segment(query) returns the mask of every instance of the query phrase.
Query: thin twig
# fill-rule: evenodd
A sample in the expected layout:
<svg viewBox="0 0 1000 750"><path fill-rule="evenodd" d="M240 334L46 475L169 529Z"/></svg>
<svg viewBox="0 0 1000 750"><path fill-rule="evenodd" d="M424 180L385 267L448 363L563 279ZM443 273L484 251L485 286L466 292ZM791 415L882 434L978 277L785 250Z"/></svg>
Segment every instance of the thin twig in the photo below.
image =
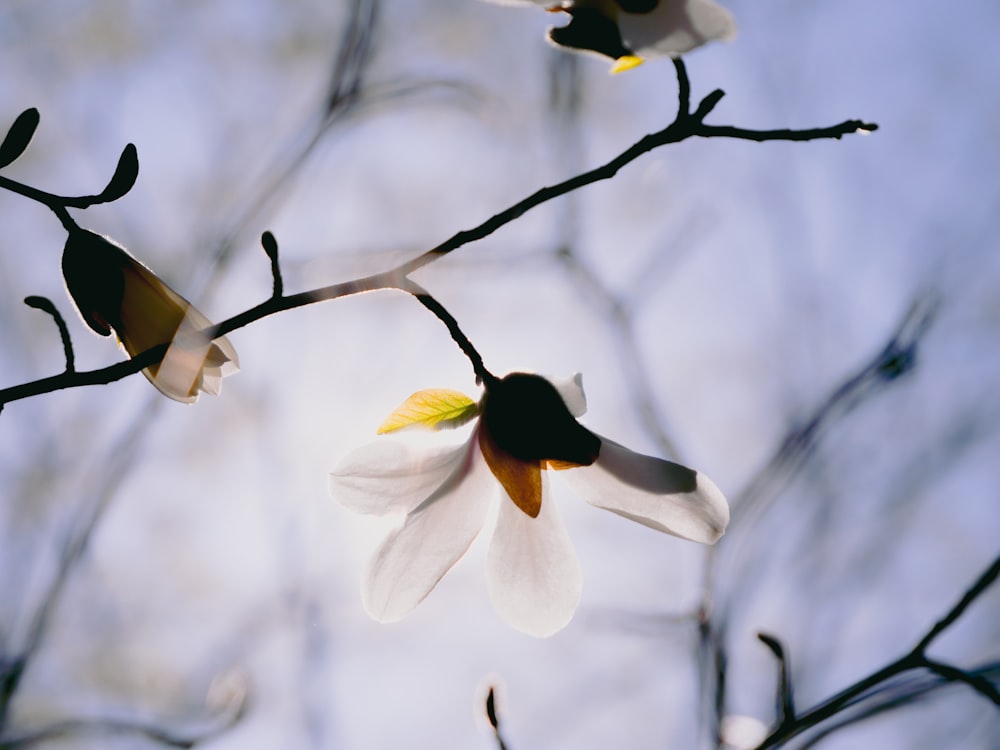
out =
<svg viewBox="0 0 1000 750"><path fill-rule="evenodd" d="M443 322L448 329L453 339L470 361L475 373L477 383L489 386L499 380L486 367L481 356L461 329L456 319L428 292L415 282L406 278L398 287L402 290L408 292Z"/></svg>
<svg viewBox="0 0 1000 750"><path fill-rule="evenodd" d="M75 360L72 342L65 320L51 301L47 298L39 296L30 296L24 299L25 305L44 311L52 317L59 331L64 351L66 365L64 373L75 373Z"/></svg>
<svg viewBox="0 0 1000 750"><path fill-rule="evenodd" d="M703 99L693 114L686 113L687 72L682 61L676 60L674 64L678 75L680 108L674 122L660 131L646 136L603 165L554 185L541 189L469 230L460 231L444 242L387 272L288 296L275 297L228 319L204 332L211 339L279 312L364 291L396 287L394 280L404 277L469 243L485 238L537 206L590 184L612 178L624 167L641 156L661 146L682 141L695 136L708 137L721 136L760 141L798 141L840 137L851 132L876 130L878 125L852 120L829 127L798 131L786 130L759 131L721 126L722 130L715 132L701 121L722 97L721 89L714 91ZM0 405L62 389L97 384L106 384L133 374L161 360L168 346L164 344L152 348L128 361L97 370L49 377L0 390ZM38 191L31 194L15 190L51 206L52 195ZM0 178L0 187L6 186Z"/></svg>
<svg viewBox="0 0 1000 750"><path fill-rule="evenodd" d="M485 708L488 720L492 728L498 746L498 750L508 750L507 746L501 734L499 726L499 719L496 711L495 700L495 692L493 687L491 686L488 691L485 704Z"/></svg>
<svg viewBox="0 0 1000 750"><path fill-rule="evenodd" d="M271 270L273 282L272 289L272 299L283 297L283 283L282 274L280 269L278 244L273 234L269 231L265 231L261 237L261 244L270 261Z"/></svg>
<svg viewBox="0 0 1000 750"><path fill-rule="evenodd" d="M828 736L848 726L906 705L910 706L919 701L927 699L929 695L945 686L945 680L932 673L924 673L910 672L882 685L877 692L872 693L866 698L864 707L849 713L845 711L838 714L836 721L827 722L821 727L801 746L800 750L814 747ZM1000 662L994 662L968 671L968 675L986 680L991 676L995 679L1000 672Z"/></svg>
<svg viewBox="0 0 1000 750"><path fill-rule="evenodd" d="M765 750L776 747L804 731L832 717L864 697L871 690L902 673L916 669L928 669L948 681L959 681L969 685L1000 708L1000 692L987 680L953 666L929 660L925 651L941 633L958 619L973 601L994 582L1000 573L1000 555L993 562L943 618L936 623L909 653L884 666L796 717L795 721L779 726L758 746L757 750Z"/></svg>

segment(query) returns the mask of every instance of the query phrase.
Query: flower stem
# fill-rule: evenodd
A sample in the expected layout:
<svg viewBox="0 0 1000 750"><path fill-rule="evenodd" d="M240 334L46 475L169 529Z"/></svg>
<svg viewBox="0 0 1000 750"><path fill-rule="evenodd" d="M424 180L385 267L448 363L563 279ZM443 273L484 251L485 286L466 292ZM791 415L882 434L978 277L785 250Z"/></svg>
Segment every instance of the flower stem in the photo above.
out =
<svg viewBox="0 0 1000 750"><path fill-rule="evenodd" d="M423 305L442 321L448 329L453 339L470 361L476 375L477 383L482 384L488 387L499 380L485 366L482 357L465 334L461 330L457 321L433 296L417 283L406 277L400 285L400 289L411 294Z"/></svg>

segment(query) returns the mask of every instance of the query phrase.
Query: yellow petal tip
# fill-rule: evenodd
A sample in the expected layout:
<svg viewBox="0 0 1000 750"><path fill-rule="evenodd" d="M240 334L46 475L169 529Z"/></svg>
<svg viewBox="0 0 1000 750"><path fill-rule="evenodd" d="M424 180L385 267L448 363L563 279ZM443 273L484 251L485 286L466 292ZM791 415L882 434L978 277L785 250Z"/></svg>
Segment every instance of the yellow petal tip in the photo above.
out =
<svg viewBox="0 0 1000 750"><path fill-rule="evenodd" d="M644 62L644 58L634 55L627 55L617 58L610 71L611 74L617 74L634 68L640 65Z"/></svg>

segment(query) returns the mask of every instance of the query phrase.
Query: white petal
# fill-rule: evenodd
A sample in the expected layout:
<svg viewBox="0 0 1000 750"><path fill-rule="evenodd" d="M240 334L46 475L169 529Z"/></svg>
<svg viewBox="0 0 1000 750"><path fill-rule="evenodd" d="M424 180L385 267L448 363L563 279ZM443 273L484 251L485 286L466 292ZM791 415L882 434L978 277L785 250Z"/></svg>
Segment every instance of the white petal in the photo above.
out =
<svg viewBox="0 0 1000 750"><path fill-rule="evenodd" d="M588 503L606 509L660 531L694 541L709 544L714 543L724 532L729 520L729 509L726 499L712 481L702 474L675 463L637 453L602 437L600 454L594 465L569 469L559 472Z"/></svg>
<svg viewBox="0 0 1000 750"><path fill-rule="evenodd" d="M202 374L211 341L193 332L189 332L184 335L178 334L172 341L152 381L155 386L164 394L181 402L190 403L197 400L199 389L197 385L199 378ZM220 387L219 382L214 382L215 391L211 395L217 395Z"/></svg>
<svg viewBox="0 0 1000 750"><path fill-rule="evenodd" d="M660 55L678 56L712 40L729 40L735 36L735 24L729 12L711 0L684 0L668 2L661 0L656 10L648 14L634 14L620 13L618 19L619 27L624 43L639 56Z"/></svg>
<svg viewBox="0 0 1000 750"><path fill-rule="evenodd" d="M577 373L572 376L563 378L544 376L556 389L572 416L579 418L586 412L586 401L582 384L582 374Z"/></svg>
<svg viewBox="0 0 1000 750"><path fill-rule="evenodd" d="M220 394L222 378L239 371L238 358L232 345L224 336L210 341L199 332L213 325L210 320L165 285L161 284L164 293L169 292L176 300L178 305L186 305L185 315L154 375L144 371L155 387L170 398L186 403L197 401L199 390L214 395ZM213 347L227 359L220 365L209 364L209 351Z"/></svg>
<svg viewBox="0 0 1000 750"><path fill-rule="evenodd" d="M491 600L502 617L518 630L537 637L548 637L563 628L571 619L579 602L582 588L582 575L574 549L548 489L546 472L542 472L543 498L539 515L533 519L523 512L502 492L496 528L489 548L487 562L487 586Z"/></svg>
<svg viewBox="0 0 1000 750"><path fill-rule="evenodd" d="M355 512L377 515L412 511L457 472L468 470L474 445L471 438L464 443L435 448L391 439L382 440L360 447L341 459L330 474L329 487L332 496L345 507Z"/></svg>
<svg viewBox="0 0 1000 750"><path fill-rule="evenodd" d="M450 568L463 556L482 528L490 500L495 494L495 484L486 463L476 449L468 469L455 474L420 506L408 515L403 526L389 535L382 543L366 567L362 585L362 598L365 608L374 619L384 622L399 620L415 608L429 593Z"/></svg>

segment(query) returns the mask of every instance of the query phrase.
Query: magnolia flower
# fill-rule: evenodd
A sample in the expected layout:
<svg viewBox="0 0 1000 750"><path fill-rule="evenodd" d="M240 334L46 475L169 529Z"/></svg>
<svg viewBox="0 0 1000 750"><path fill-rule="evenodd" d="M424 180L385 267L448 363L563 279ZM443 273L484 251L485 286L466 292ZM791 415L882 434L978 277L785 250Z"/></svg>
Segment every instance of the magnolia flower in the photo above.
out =
<svg viewBox="0 0 1000 750"><path fill-rule="evenodd" d="M551 41L560 46L595 52L616 60L611 72L618 72L634 67L650 57L676 57L712 40L730 40L735 34L735 25L729 12L711 0L526 0L554 12L565 12L572 17L566 26L550 28L548 35Z"/></svg>
<svg viewBox="0 0 1000 750"><path fill-rule="evenodd" d="M487 554L487 587L495 608L513 627L540 638L556 632L569 622L579 602L582 584L580 566L549 490L548 474L556 470L585 501L665 533L710 545L722 535L730 517L727 502L718 488L704 475L675 463L636 453L583 427L575 418L586 410L580 377L550 381L534 374L514 373L488 384L482 402L455 410L456 422L471 416L477 419L468 439L462 444L430 449L390 440L361 447L342 459L331 474L331 493L349 510L376 515L405 513L403 524L387 536L369 562L363 575L362 596L365 608L374 619L385 622L397 621L414 609L467 550L483 528L492 497L501 497L494 533Z"/></svg>
<svg viewBox="0 0 1000 750"><path fill-rule="evenodd" d="M215 395L220 392L222 378L238 370L238 359L234 348L224 336L210 341L198 332L212 325L208 319L119 245L108 238L86 230L75 228L70 231L62 257L62 269L67 289L85 323L99 335L109 336L113 330L122 346L131 358L159 344L170 344L163 360L141 371L157 389L170 398L185 403L197 401L200 390Z"/></svg>

